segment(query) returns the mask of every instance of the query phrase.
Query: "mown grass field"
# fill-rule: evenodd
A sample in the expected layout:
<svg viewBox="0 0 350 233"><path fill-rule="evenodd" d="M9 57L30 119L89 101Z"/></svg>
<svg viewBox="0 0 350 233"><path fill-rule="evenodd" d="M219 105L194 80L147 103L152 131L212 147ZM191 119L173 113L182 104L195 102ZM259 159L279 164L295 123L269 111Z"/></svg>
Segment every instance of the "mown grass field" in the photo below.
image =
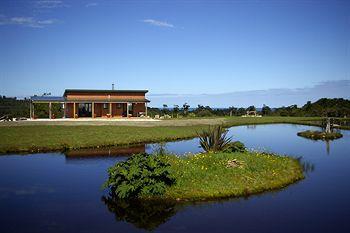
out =
<svg viewBox="0 0 350 233"><path fill-rule="evenodd" d="M260 152L246 152L242 153L207 153L187 156L183 158L172 156L167 157L171 165L171 169L177 180L176 184L168 188L164 197L165 199L181 201L192 201L244 196L281 188L304 178L303 172L300 163L296 159L289 157L258 153ZM235 159L243 164L239 167L227 167L227 162Z"/></svg>
<svg viewBox="0 0 350 233"><path fill-rule="evenodd" d="M134 144L146 142L152 142L167 141L187 138L195 136L197 131L202 128L199 126L183 127L179 126L175 127L152 127L148 128L129 126L23 126L19 127L0 127L0 139L1 137L0 150L1 153L18 152L34 152L84 148L104 146L110 146Z"/></svg>
<svg viewBox="0 0 350 233"><path fill-rule="evenodd" d="M94 122L85 122L84 125L74 125L74 122L69 122L69 124L55 125L54 122L36 122L35 126L30 123L13 124L9 125L3 124L0 127L0 153L25 152L37 152L95 147L102 146L108 146L125 145L141 143L166 141L189 138L197 136L196 132L210 125L221 124L227 127L234 126L252 124L293 123L294 124L317 125L320 118L294 117L267 117L255 118L227 117L225 118L182 119L160 121L156 122L107 122L107 125L95 125Z"/></svg>

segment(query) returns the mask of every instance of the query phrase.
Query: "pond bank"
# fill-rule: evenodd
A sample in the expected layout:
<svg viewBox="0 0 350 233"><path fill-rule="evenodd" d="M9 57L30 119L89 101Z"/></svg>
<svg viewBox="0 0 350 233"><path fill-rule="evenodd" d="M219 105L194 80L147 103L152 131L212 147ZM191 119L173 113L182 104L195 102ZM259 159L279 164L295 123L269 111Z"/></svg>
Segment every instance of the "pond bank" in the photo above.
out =
<svg viewBox="0 0 350 233"><path fill-rule="evenodd" d="M234 228L238 232L268 232L275 233L316 232L350 232L350 226L347 213L350 208L350 188L347 180L350 175L349 162L350 131L342 131L343 138L330 142L308 140L297 136L297 132L308 130L315 130L319 128L300 125L276 124L272 125L242 126L230 128L228 135L234 139L244 142L247 147L260 151L266 151L300 157L306 178L281 189L241 198L227 198L201 201L149 202L136 202L126 203L109 201L101 198L109 193L100 189L101 185L106 179L106 170L117 162L127 160L128 155L118 156L119 151L112 155L69 156L61 153L42 153L24 156L15 154L0 156L0 198L2 229L7 232L65 232L69 233L88 232L144 232L149 229L158 232L201 232L206 233L227 231ZM163 145L170 153L182 154L186 152L199 153L198 139L184 141L172 142ZM146 153L154 153L157 145L146 145Z"/></svg>
<svg viewBox="0 0 350 233"><path fill-rule="evenodd" d="M271 117L253 118L229 117L227 118L189 119L166 120L158 122L149 122L147 128L144 121L140 127L136 122L133 126L119 125L81 125L77 126L71 125L32 125L4 126L0 127L0 136L2 139L0 145L0 153L31 153L55 151L61 151L73 149L92 148L114 146L120 146L133 145L141 143L150 143L170 141L193 138L197 136L197 132L211 124L222 124L226 127L246 125L285 123L311 125L318 125L316 121L322 118L294 117Z"/></svg>

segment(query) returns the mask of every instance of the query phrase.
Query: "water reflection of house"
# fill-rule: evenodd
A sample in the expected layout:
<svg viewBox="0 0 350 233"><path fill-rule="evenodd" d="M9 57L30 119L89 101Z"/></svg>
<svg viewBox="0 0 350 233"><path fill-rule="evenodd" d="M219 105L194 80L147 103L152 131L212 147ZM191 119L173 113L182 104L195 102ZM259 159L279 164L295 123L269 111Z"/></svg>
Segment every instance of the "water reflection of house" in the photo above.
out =
<svg viewBox="0 0 350 233"><path fill-rule="evenodd" d="M73 158L80 159L85 159L101 157L107 157L128 156L134 154L140 153L144 153L145 151L145 145L143 144L144 145L139 145L131 147L114 147L102 148L86 149L72 150L65 152L66 158L71 159L75 159Z"/></svg>
<svg viewBox="0 0 350 233"><path fill-rule="evenodd" d="M43 103L48 105L49 118L51 119L56 117L52 114L52 104L62 104L63 110L63 117L66 118L91 117L91 118L102 117L108 118L115 117L136 117L147 116L147 103L151 102L145 98L145 94L149 91L145 90L115 90L113 88L110 90L94 90L72 89L67 89L62 97L44 96L31 96L30 113L31 118L35 118L35 104Z"/></svg>

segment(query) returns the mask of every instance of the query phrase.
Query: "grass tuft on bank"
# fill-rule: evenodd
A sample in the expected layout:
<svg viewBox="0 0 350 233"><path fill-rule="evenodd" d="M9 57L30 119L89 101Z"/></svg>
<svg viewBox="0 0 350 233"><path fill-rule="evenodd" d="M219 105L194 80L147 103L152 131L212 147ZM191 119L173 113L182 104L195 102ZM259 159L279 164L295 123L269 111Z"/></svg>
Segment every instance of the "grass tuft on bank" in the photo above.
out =
<svg viewBox="0 0 350 233"><path fill-rule="evenodd" d="M246 196L276 189L282 188L304 178L302 168L300 164L296 159L289 157L257 152L229 153L218 152L220 153L202 153L194 155L188 155L181 158L174 156L166 156L165 158L171 165L171 171L176 180L176 184L167 188L163 197L164 199L180 201L201 201L221 198ZM236 162L237 166L232 166L232 161Z"/></svg>

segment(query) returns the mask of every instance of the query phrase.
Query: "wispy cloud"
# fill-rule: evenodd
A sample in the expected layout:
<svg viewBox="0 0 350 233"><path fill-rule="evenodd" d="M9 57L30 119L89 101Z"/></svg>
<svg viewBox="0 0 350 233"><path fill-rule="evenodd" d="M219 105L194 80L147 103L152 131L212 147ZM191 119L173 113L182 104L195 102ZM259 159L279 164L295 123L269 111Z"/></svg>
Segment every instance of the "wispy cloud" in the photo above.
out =
<svg viewBox="0 0 350 233"><path fill-rule="evenodd" d="M90 2L92 3L88 3L84 6L87 7L93 7L98 6L98 3L94 2Z"/></svg>
<svg viewBox="0 0 350 233"><path fill-rule="evenodd" d="M172 28L176 27L174 25L169 23L165 21L161 21L152 19L145 19L140 21L154 26L163 27L168 27Z"/></svg>
<svg viewBox="0 0 350 233"><path fill-rule="evenodd" d="M174 104L181 105L186 102L193 107L197 106L199 104L204 105L208 105L212 107L227 107L231 106L240 107L246 107L253 105L260 107L266 104L272 107L288 106L294 104L301 106L307 102L305 101L315 101L321 98L343 98L350 99L350 80L336 80L330 81L322 82L310 87L290 89L286 88L277 89L259 90L244 91L227 93L211 94L152 94L148 95L151 101L151 106L161 106L166 102L170 107Z"/></svg>
<svg viewBox="0 0 350 233"><path fill-rule="evenodd" d="M35 1L34 4L35 7L41 9L46 9L61 8L68 7L70 6L66 4L62 1L60 0L37 0L39 1Z"/></svg>
<svg viewBox="0 0 350 233"><path fill-rule="evenodd" d="M33 17L13 17L9 18L4 16L5 15L0 15L0 25L19 25L27 27L38 28L43 28L47 26L58 22L58 20L54 19L50 19L40 20Z"/></svg>

